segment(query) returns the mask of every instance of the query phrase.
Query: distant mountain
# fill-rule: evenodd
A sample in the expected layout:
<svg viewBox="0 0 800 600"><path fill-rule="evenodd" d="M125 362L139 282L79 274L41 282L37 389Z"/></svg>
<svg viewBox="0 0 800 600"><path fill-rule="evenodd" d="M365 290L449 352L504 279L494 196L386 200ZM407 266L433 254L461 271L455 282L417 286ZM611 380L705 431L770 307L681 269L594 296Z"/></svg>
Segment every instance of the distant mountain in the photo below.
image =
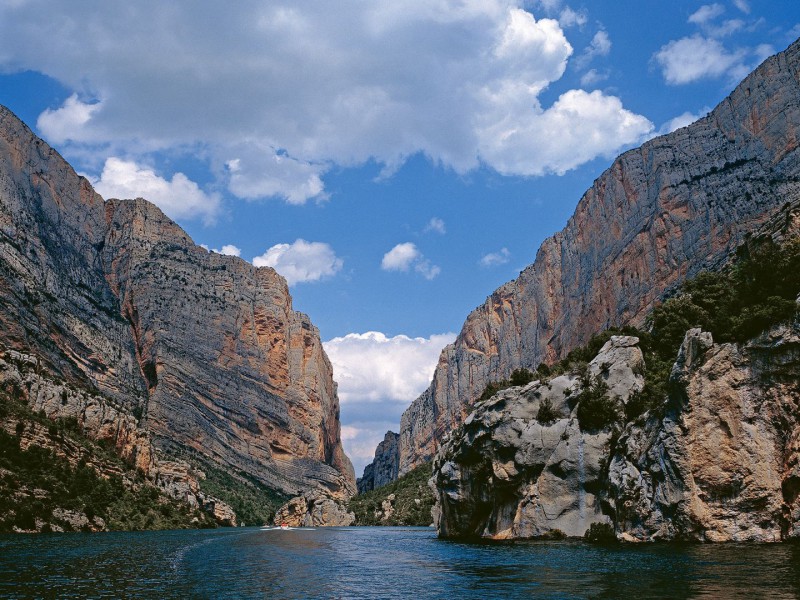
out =
<svg viewBox="0 0 800 600"><path fill-rule="evenodd" d="M456 341L442 351L431 385L402 415L399 446L400 475L432 458L445 434L461 424L488 383L507 379L513 370L555 361L605 328L628 324L641 325L656 302L685 279L704 269L717 269L747 236L787 203L800 198L800 42L796 42L785 51L769 58L708 115L690 126L652 140L618 157L584 195L565 228L542 244L533 263L516 279L500 287L469 315Z"/></svg>
<svg viewBox="0 0 800 600"><path fill-rule="evenodd" d="M154 205L142 199L105 201L62 158L9 111L0 106L0 350L21 352L35 358L38 373L103 398L110 420L97 433L145 471L156 468L150 449L160 461L177 459L220 467L236 478L260 484L288 496L315 489L343 500L355 492L355 476L340 441L339 404L331 367L320 342L319 333L307 316L294 311L285 280L270 268L256 268L241 259L205 251ZM37 409L60 417L73 403L57 399L57 385L40 398L30 389L15 390ZM74 416L80 421L97 417L76 406ZM138 434L130 435L131 422Z"/></svg>

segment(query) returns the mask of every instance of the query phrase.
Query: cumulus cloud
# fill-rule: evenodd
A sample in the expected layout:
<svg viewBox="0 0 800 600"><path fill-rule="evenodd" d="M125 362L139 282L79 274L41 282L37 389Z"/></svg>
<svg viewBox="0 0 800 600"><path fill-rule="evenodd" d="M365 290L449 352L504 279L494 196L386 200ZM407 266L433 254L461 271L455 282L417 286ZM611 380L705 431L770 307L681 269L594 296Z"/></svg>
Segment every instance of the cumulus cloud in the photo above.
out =
<svg viewBox="0 0 800 600"><path fill-rule="evenodd" d="M436 334L426 338L401 335L390 337L381 332L371 331L364 333L353 333L324 342L323 346L331 361L341 403L342 438L345 450L353 462L357 475L361 475L364 466L372 460L376 445L382 440L387 430L398 431L401 414L415 398L425 390L430 382L442 349L456 338L454 333Z"/></svg>
<svg viewBox="0 0 800 600"><path fill-rule="evenodd" d="M508 263L510 259L511 254L508 249L504 247L499 252L489 253L483 256L477 263L482 267L487 268Z"/></svg>
<svg viewBox="0 0 800 600"><path fill-rule="evenodd" d="M259 267L268 266L273 268L287 280L288 285L292 286L302 282L311 282L335 275L343 267L343 260L337 257L334 251L328 244L320 242L308 242L302 239L297 239L294 243L290 244L283 243L272 246L262 255L254 257L252 262L254 266Z"/></svg>
<svg viewBox="0 0 800 600"><path fill-rule="evenodd" d="M339 396L343 405L353 402L397 402L406 406L424 390L430 382L441 350L455 339L455 334L451 333L433 335L427 338L413 338L403 335L389 337L380 332L372 331L364 333L353 333L324 342L324 347L334 367L334 377L338 384Z"/></svg>
<svg viewBox="0 0 800 600"><path fill-rule="evenodd" d="M420 255L416 245L410 242L398 244L383 256L381 264L381 269L389 271L408 271L411 265Z"/></svg>
<svg viewBox="0 0 800 600"><path fill-rule="evenodd" d="M441 234L446 234L446 227L444 222L440 217L432 217L426 226L424 232L433 232Z"/></svg>
<svg viewBox="0 0 800 600"><path fill-rule="evenodd" d="M69 4L32 0L14 6L0 3L0 69L41 71L84 97L102 100L90 106L77 100L41 116L41 131L53 133L52 140L77 140L92 145L98 153L109 147L142 147L148 152L200 148L233 194L247 199L277 195L294 204L325 197L324 175L334 166L351 167L373 160L392 169L419 152L460 173L485 165L507 174L530 175L567 170L598 155L613 154L647 133L650 123L642 117L633 120L615 96L588 96L594 107L588 112L560 112L561 124L595 140L579 159L565 158L558 139L547 126L555 107L541 106L539 94L562 76L573 50L557 20L532 16L521 1L416 0L406 3L324 3L312 8L280 0L238 4L235 11L211 0L167 3L146 0L128 5L123 15L113 4ZM584 18L558 3L547 3L565 24L580 24ZM620 120L630 121L630 127L618 128Z"/></svg>
<svg viewBox="0 0 800 600"><path fill-rule="evenodd" d="M112 157L106 160L100 177L92 181L97 192L107 199L112 198L126 199L131 198L144 198L154 203L172 219L191 218L201 218L208 223L214 222L220 208L220 197L213 193L209 194L202 191L196 183L190 180L182 173L175 173L170 180L161 177L152 170L133 161Z"/></svg>
<svg viewBox="0 0 800 600"><path fill-rule="evenodd" d="M63 143L69 140L80 141L86 139L86 132L84 128L91 119L93 114L100 108L100 103L85 103L79 100L77 94L73 94L65 100L62 106L56 109L47 109L37 118L37 129L53 143Z"/></svg>
<svg viewBox="0 0 800 600"><path fill-rule="evenodd" d="M743 64L748 52L742 50L728 51L718 40L706 38L699 35L694 35L671 41L665 45L654 55L654 59L662 69L663 76L668 84L676 85L690 83L705 78L719 77L726 74L739 75L743 69L745 73L750 69Z"/></svg>
<svg viewBox="0 0 800 600"><path fill-rule="evenodd" d="M381 269L388 271L400 271L407 272L413 267L415 271L430 281L440 274L441 270L438 266L432 264L418 249L415 244L409 242L398 244L384 255L381 262Z"/></svg>
<svg viewBox="0 0 800 600"><path fill-rule="evenodd" d="M547 172L563 173L598 156L613 156L615 152L608 147L607 140L612 139L621 141L625 144L633 144L653 130L653 124L643 117L624 109L620 100L596 90L590 93L583 90L570 90L560 96L551 108L537 115L529 115L527 119L497 121L487 125L486 139L494 141L483 149L484 154L491 157L491 162L497 171L504 174L540 175ZM529 144L529 140L538 140L549 139L547 148Z"/></svg>

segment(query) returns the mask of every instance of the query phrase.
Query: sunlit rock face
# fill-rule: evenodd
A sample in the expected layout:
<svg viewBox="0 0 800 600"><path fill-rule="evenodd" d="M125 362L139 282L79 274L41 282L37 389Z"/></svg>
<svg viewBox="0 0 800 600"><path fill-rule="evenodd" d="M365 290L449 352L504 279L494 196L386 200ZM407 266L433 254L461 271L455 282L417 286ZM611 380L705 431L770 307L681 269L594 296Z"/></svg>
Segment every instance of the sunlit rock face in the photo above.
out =
<svg viewBox="0 0 800 600"><path fill-rule="evenodd" d="M436 494L439 532L442 537L512 539L552 535L555 530L570 536L583 536L593 523L610 524L618 538L628 541L682 540L771 542L800 537L800 327L798 322L776 327L745 344L715 344L710 334L696 329L688 331L672 371L669 397L639 420L596 431L581 430L573 401L582 388L578 377L567 375L506 390L479 404L443 445L435 459L432 483ZM642 387L642 358L632 338L613 338L590 364L590 369L608 382L609 392L623 404ZM543 423L538 417L540 406L548 400L557 414ZM620 352L608 352L615 344Z"/></svg>
<svg viewBox="0 0 800 600"><path fill-rule="evenodd" d="M146 432L155 451L163 455L199 456L290 494L318 488L334 498L345 498L355 493L355 476L340 442L339 404L330 363L322 348L318 331L306 316L293 310L285 280L270 268L256 268L241 259L210 253L194 244L187 234L153 205L143 200L104 200L53 150L6 109L0 106L0 346L38 357L41 370L76 388L88 389L109 399L120 416L119 426L127 432L129 416Z"/></svg>
<svg viewBox="0 0 800 600"><path fill-rule="evenodd" d="M800 199L800 101L800 44L794 43L789 49L767 60L706 117L688 127L654 139L616 159L584 195L565 228L542 244L534 261L517 279L502 286L469 315L456 341L443 350L431 385L402 415L399 444L400 475L432 458L446 434L463 422L488 383L505 379L518 367L534 368L540 363L554 361L609 326L629 324L640 325L658 298L704 268L718 268L744 239L788 203Z"/></svg>
<svg viewBox="0 0 800 600"><path fill-rule="evenodd" d="M607 523L611 520L601 509L612 436L612 429L582 430L576 415L576 399L586 384L580 376L566 374L545 382L535 381L524 387L510 388L477 405L462 425L454 431L439 451L434 462L433 482L440 516L438 526L441 537L482 537L498 539L538 537L556 530L570 536L582 536L592 523ZM642 354L634 337L614 336L588 366L589 376L601 378L622 406L644 386ZM553 407L549 418L539 418L543 403Z"/></svg>

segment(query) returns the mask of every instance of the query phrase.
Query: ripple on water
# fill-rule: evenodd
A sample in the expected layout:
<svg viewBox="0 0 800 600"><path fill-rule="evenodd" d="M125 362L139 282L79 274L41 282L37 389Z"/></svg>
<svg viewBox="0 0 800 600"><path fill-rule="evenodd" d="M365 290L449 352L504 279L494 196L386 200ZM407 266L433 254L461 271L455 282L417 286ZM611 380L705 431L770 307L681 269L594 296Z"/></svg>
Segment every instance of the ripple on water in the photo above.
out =
<svg viewBox="0 0 800 600"><path fill-rule="evenodd" d="M431 530L416 528L334 528L311 531L267 532L251 528L194 531L18 536L0 536L0 598L58 597L63 598L382 598L626 598L800 598L800 545L677 545L601 547L575 542L523 542L495 545L438 541Z"/></svg>

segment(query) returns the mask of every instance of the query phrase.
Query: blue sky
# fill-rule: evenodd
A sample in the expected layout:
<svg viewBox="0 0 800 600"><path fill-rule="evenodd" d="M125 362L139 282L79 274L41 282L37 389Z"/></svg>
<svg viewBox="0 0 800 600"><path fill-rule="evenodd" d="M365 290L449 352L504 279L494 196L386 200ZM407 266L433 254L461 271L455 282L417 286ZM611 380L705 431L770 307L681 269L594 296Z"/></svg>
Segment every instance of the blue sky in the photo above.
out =
<svg viewBox="0 0 800 600"><path fill-rule="evenodd" d="M180 223L198 243L280 271L289 281L296 309L308 313L320 329L339 381L345 446L359 474L387 428L397 429L401 412L428 383L441 347L452 339L471 310L533 260L540 242L563 227L583 192L620 152L702 116L765 58L800 37L800 2L729 0L717 2L621 0L615 2L430 0L387 2L240 2L230 5L201 1L115 3L0 0L0 99L89 178L104 197L147 197Z"/></svg>

